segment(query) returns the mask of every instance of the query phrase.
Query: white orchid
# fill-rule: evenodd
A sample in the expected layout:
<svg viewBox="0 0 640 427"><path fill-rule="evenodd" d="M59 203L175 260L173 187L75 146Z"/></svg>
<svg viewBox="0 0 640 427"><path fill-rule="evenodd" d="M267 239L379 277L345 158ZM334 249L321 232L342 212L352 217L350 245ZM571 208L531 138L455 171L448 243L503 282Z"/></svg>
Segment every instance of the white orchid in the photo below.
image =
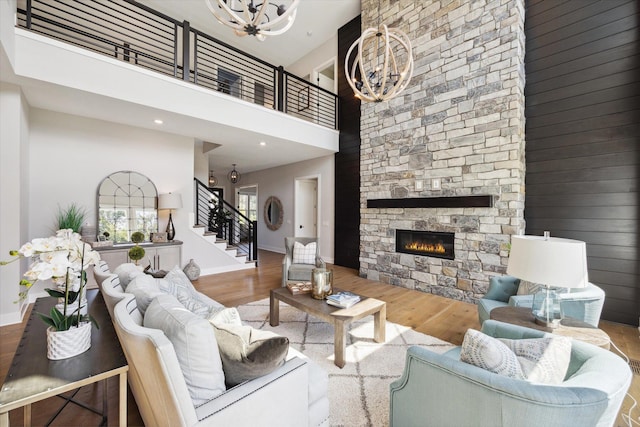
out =
<svg viewBox="0 0 640 427"><path fill-rule="evenodd" d="M25 299L30 288L37 281L51 280L58 290L45 289L50 295L63 298L66 313L67 303L72 304L71 298L75 299L86 283L83 273L89 266L97 264L100 259L99 253L93 250L90 245L81 240L81 236L70 229L63 229L57 231L55 236L44 238L38 238L26 243L17 251L10 251L10 255L16 258L6 262L0 262L0 266L24 258L31 258L33 261L20 284L25 289L19 293L20 300ZM73 324L68 322L64 325Z"/></svg>

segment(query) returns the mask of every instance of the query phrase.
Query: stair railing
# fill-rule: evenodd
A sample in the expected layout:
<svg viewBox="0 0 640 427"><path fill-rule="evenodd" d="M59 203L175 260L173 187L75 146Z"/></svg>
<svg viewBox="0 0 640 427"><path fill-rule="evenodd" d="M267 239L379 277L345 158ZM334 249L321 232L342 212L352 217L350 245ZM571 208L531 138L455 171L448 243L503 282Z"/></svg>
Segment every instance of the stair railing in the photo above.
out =
<svg viewBox="0 0 640 427"><path fill-rule="evenodd" d="M252 221L223 199L219 193L194 177L195 192L195 220L197 226L204 226L207 232L215 233L218 238L226 240L229 245L237 249L238 253L248 256L246 260L258 262L257 239L257 221Z"/></svg>

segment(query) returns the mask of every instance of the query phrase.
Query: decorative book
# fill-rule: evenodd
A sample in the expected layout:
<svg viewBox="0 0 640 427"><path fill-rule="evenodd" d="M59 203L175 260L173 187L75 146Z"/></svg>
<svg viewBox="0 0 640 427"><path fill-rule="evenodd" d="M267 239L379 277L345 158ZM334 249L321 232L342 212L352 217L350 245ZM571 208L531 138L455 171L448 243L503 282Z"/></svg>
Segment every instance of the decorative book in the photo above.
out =
<svg viewBox="0 0 640 427"><path fill-rule="evenodd" d="M327 295L326 300L327 304L335 306L341 308L348 308L359 302L361 300L360 296L347 291L342 291L328 296Z"/></svg>

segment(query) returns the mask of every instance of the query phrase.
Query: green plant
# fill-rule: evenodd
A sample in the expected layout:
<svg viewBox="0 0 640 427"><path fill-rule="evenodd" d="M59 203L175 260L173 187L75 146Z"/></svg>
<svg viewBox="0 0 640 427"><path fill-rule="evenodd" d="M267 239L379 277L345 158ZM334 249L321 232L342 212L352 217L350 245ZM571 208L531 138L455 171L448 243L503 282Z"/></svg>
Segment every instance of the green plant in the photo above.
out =
<svg viewBox="0 0 640 427"><path fill-rule="evenodd" d="M81 227L85 220L87 213L85 209L73 203L63 210L59 205L56 218L58 230L69 229L73 230L73 232L79 233Z"/></svg>
<svg viewBox="0 0 640 427"><path fill-rule="evenodd" d="M136 244L136 245L131 248L128 253L130 259L134 261L137 266L139 260L143 258L145 254L145 250L141 247Z"/></svg>
<svg viewBox="0 0 640 427"><path fill-rule="evenodd" d="M131 241L137 244L143 242L145 237L143 233L139 231L137 231L131 234Z"/></svg>

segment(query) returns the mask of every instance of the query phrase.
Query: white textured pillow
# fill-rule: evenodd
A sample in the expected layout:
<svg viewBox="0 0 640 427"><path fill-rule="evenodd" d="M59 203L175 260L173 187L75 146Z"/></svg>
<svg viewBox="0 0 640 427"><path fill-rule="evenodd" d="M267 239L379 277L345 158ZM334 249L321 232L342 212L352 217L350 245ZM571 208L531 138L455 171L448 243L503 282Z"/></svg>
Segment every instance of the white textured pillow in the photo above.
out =
<svg viewBox="0 0 640 427"><path fill-rule="evenodd" d="M161 290L174 296L191 312L201 317L205 317L209 315L211 308L207 303L200 299L199 293L193 286L191 282L185 274L179 267L174 267L163 279L159 279L159 284Z"/></svg>
<svg viewBox="0 0 640 427"><path fill-rule="evenodd" d="M517 295L532 295L538 292L543 286L539 284L535 284L527 281L521 280L519 286L518 285Z"/></svg>
<svg viewBox="0 0 640 427"><path fill-rule="evenodd" d="M148 275L144 274L134 278L127 287L127 292L135 295L137 307L141 315L144 316L148 307L154 298L165 293L159 288L156 279Z"/></svg>
<svg viewBox="0 0 640 427"><path fill-rule="evenodd" d="M144 275L143 271L139 267L132 263L126 263L120 265L114 270L114 274L118 275L120 283L125 291L132 279L140 275Z"/></svg>
<svg viewBox="0 0 640 427"><path fill-rule="evenodd" d="M514 352L519 362L523 372L528 381L546 384L561 384L564 380L569 366L571 354L571 337L555 336L533 339L498 339Z"/></svg>
<svg viewBox="0 0 640 427"><path fill-rule="evenodd" d="M517 379L526 379L516 355L509 348L509 347L497 339L476 330L468 329L465 334L461 348L460 360L494 373Z"/></svg>
<svg viewBox="0 0 640 427"><path fill-rule="evenodd" d="M194 406L200 405L226 391L224 374L221 360L213 328L208 321L195 315L189 311L171 295L159 295L149 306L144 317L143 326L162 330L167 337L172 343Z"/></svg>
<svg viewBox="0 0 640 427"><path fill-rule="evenodd" d="M212 325L221 324L230 324L240 326L242 326L241 318L237 309L235 308L228 308L223 307L219 308L212 308L209 315L208 315L207 319Z"/></svg>
<svg viewBox="0 0 640 427"><path fill-rule="evenodd" d="M316 256L316 248L317 242L312 242L304 245L299 242L294 242L293 253L293 258L292 263L297 264L315 264Z"/></svg>

